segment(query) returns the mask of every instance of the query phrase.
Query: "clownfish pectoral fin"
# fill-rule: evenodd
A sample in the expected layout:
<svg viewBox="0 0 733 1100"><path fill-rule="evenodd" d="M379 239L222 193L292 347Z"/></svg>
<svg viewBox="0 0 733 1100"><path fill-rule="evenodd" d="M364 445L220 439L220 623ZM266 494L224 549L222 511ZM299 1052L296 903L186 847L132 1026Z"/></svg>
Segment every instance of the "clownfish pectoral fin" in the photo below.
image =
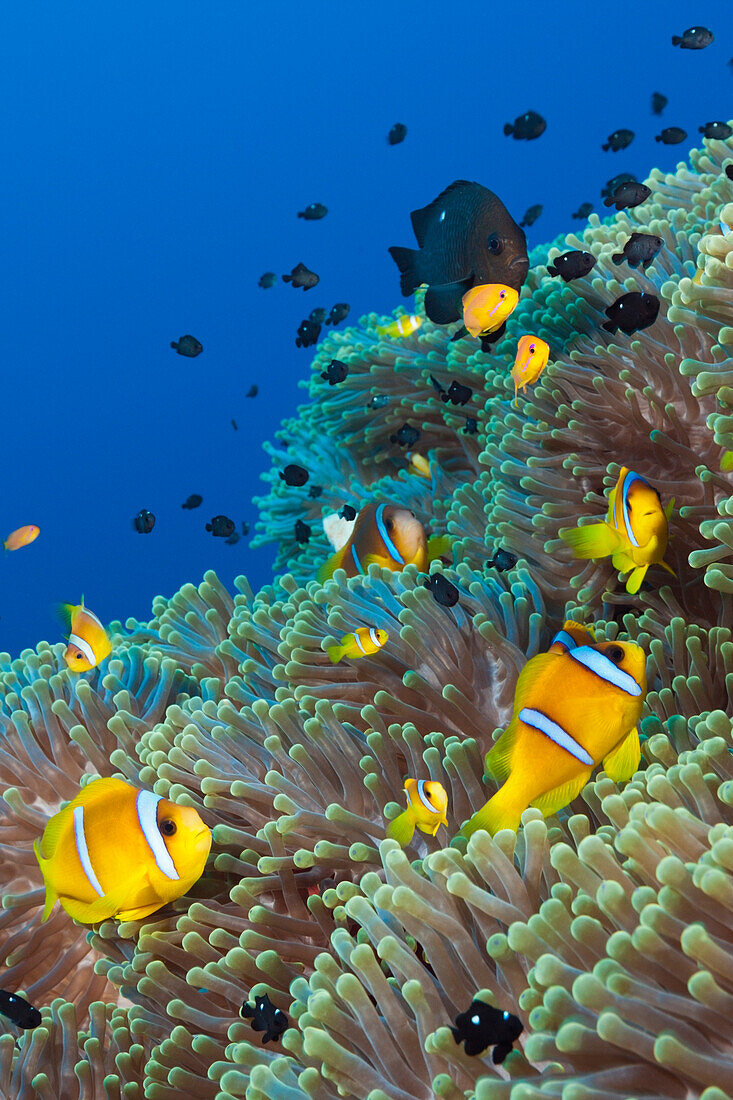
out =
<svg viewBox="0 0 733 1100"><path fill-rule="evenodd" d="M504 783L510 774L517 729L517 723L512 721L487 754L485 760L486 772L499 783Z"/></svg>
<svg viewBox="0 0 733 1100"><path fill-rule="evenodd" d="M539 809L545 818L550 816L571 802L580 792L586 784L592 772L592 768L582 768L582 773L572 780L557 787L536 799L531 803L532 807Z"/></svg>
<svg viewBox="0 0 733 1100"><path fill-rule="evenodd" d="M50 886L46 876L46 868L49 862L41 853L40 844L39 840L35 840L33 845L34 851L42 874L46 892L44 909L42 919L44 923L48 918L58 897L54 889Z"/></svg>
<svg viewBox="0 0 733 1100"><path fill-rule="evenodd" d="M383 556L378 554L367 554L363 560L363 572L366 572L371 564L376 564L381 568L385 568L394 570L397 563L392 558ZM402 569L401 564L397 568Z"/></svg>
<svg viewBox="0 0 733 1100"><path fill-rule="evenodd" d="M663 510L668 522L671 517L675 501L675 498L671 498L670 500Z"/></svg>
<svg viewBox="0 0 733 1100"><path fill-rule="evenodd" d="M641 753L638 730L635 726L621 743L603 758L602 766L609 778L616 782L629 780L639 767Z"/></svg>
<svg viewBox="0 0 733 1100"><path fill-rule="evenodd" d="M648 569L648 564L640 566L636 566L632 571L626 581L626 591L630 594L636 594L641 586Z"/></svg>
<svg viewBox="0 0 733 1100"><path fill-rule="evenodd" d="M587 559L598 559L611 555L624 544L620 534L604 522L580 527L560 529L559 537L571 547L576 558Z"/></svg>
<svg viewBox="0 0 733 1100"><path fill-rule="evenodd" d="M345 654L346 650L345 646L336 645L328 647L327 651L329 658L332 663L338 663Z"/></svg>
<svg viewBox="0 0 733 1100"><path fill-rule="evenodd" d="M448 559L452 564L452 552L453 538L447 534L439 536L434 535L429 538L427 542L427 554L428 564L436 560L444 558Z"/></svg>
<svg viewBox="0 0 733 1100"><path fill-rule="evenodd" d="M410 809L407 809L389 822L385 830L386 836L397 841L403 847L412 840L415 830L415 822L414 815Z"/></svg>

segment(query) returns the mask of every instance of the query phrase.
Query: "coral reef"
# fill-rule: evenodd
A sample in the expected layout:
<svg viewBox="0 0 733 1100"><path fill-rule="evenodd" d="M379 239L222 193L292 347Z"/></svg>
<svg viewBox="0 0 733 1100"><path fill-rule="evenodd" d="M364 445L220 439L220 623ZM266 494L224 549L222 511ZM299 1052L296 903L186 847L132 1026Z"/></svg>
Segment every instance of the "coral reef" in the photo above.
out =
<svg viewBox="0 0 733 1100"><path fill-rule="evenodd" d="M733 485L720 460L733 446L733 240L719 222L733 223L733 141L710 140L673 174L651 173L649 201L536 251L520 302L491 353L428 322L406 339L378 336L376 315L328 335L313 360L306 405L282 427L261 506L258 540L277 542L277 582L254 594L243 577L233 598L213 574L154 604L151 622L113 623L113 655L103 668L75 677L64 667L61 644L0 658L0 763L1 987L20 990L43 1011L43 1024L25 1034L0 1015L0 1096L22 1100L173 1100L193 1096L213 1100L431 1100L530 1100L535 1097L733 1100L733 1047L728 1036L733 996ZM641 769L623 786L599 772L569 807L545 821L537 809L525 810L521 831L454 838L461 822L484 803L493 786L483 775L483 757L511 713L514 687L524 661L543 650L565 617L594 623L598 638L635 640L648 654ZM186 896L141 921L76 925L58 906L42 925L43 889L32 846L49 816L95 775L115 775L197 808L215 837L204 875ZM454 564L440 565L460 593L451 609L437 604L414 567L316 583L314 571L330 550L320 529L323 514L376 498L411 507L431 533L450 533ZM557 535L561 527L597 518L623 463L675 500L669 555L676 579L653 567L639 595L631 598L608 561L576 561ZM504 1064L465 1053L448 1028L476 995L521 1017L526 1029ZM405 850L385 836L385 821L401 812L404 775L440 781L448 793L448 831L415 837ZM656 324L629 337L601 329L608 304L632 289L654 292L663 303ZM510 371L517 338L528 332L549 342L552 361L515 409ZM374 655L332 666L325 649L360 624L387 629L390 643ZM265 1046L239 1011L243 1001L265 993L290 1019L282 1038ZM665 246L646 272L611 263L631 231L649 229ZM546 264L567 247L591 251L597 262L590 275L567 284L547 276ZM391 435L406 421L421 430L417 449L431 460L431 481L414 474ZM306 466L322 494L284 485L277 470L292 459ZM473 390L466 406L441 402L433 378L446 390L454 379ZM350 366L345 382L328 388L319 376L334 356ZM507 573L486 565L499 545L520 559ZM311 542L299 548L293 532L299 518L313 527Z"/></svg>

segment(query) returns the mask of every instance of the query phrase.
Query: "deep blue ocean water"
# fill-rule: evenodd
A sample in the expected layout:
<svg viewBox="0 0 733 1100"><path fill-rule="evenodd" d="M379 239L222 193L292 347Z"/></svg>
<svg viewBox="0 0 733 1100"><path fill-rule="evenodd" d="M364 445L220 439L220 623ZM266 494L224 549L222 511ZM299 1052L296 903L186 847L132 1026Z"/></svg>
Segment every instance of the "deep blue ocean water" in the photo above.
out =
<svg viewBox="0 0 733 1100"><path fill-rule="evenodd" d="M217 512L256 524L252 495L265 491L258 475L270 465L261 447L303 397L297 382L306 377L313 350L294 347L295 329L314 307L349 301L352 319L404 303L388 245L414 245L408 216L457 178L474 179L498 192L517 220L532 203L545 209L528 234L529 247L583 225L569 216L586 199L601 213L600 188L609 177L628 170L642 179L654 165L671 171L697 140L698 124L733 116L733 20L728 0L706 3L522 4L521 21L484 3L281 3L155 1L114 7L89 3L5 4L0 49L3 256L2 403L4 475L0 504L0 537L28 522L42 527L34 545L0 558L0 649L12 652L62 636L52 608L57 601L85 601L104 620L148 617L154 594L171 594L212 567L226 584L243 572L255 588L270 580L274 547L252 551L247 538L232 547L206 533L203 525ZM310 291L256 286L263 271L288 272L300 260L320 274L321 283ZM530 107L547 117L546 134L529 144L503 137L502 125ZM674 49L669 39L694 23L711 27L717 40L699 53ZM601 152L601 142L620 126L636 130L633 145L618 154ZM204 353L194 360L176 355L169 343L186 332L203 341ZM672 124L689 130L689 141L673 148L654 143L654 133ZM137 535L129 521L144 506L158 517L152 535ZM295 214L313 201L329 207L325 220L307 223ZM404 144L390 148L385 135L397 120L409 127ZM669 97L661 120L652 115L648 100L655 89ZM180 504L194 491L205 497L201 509L183 512ZM243 397L253 382L260 387L256 400Z"/></svg>

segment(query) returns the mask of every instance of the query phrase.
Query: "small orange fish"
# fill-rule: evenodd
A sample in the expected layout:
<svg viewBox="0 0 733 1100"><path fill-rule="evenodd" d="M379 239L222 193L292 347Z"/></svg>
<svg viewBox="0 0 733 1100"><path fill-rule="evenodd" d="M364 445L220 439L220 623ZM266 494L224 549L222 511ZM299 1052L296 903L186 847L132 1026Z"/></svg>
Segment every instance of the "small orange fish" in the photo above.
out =
<svg viewBox="0 0 733 1100"><path fill-rule="evenodd" d="M40 527L31 524L18 528L10 533L4 542L4 546L7 551L13 551L28 545L36 539L40 533Z"/></svg>
<svg viewBox="0 0 733 1100"><path fill-rule="evenodd" d="M514 404L517 405L517 393L520 385L524 394L527 385L535 383L546 366L549 359L550 348L548 344L538 337L530 335L524 335L518 341L516 358L511 373L515 388L515 395Z"/></svg>
<svg viewBox="0 0 733 1100"><path fill-rule="evenodd" d="M412 511L399 505L369 503L363 506L354 519L346 520L336 514L323 518L324 531L336 552L318 569L317 580L321 583L333 575L336 569L343 568L349 577L366 573L372 561L381 567L399 571L409 564L415 564L421 572L435 559L449 553L451 540L446 536L433 536L428 540L423 526Z"/></svg>
<svg viewBox="0 0 733 1100"><path fill-rule="evenodd" d="M74 672L83 672L95 667L110 654L112 646L108 636L98 617L85 607L83 597L80 605L60 604L57 610L68 631L68 644L64 653L64 659L68 667Z"/></svg>
<svg viewBox="0 0 733 1100"><path fill-rule="evenodd" d="M497 283L474 286L462 297L464 326L473 337L496 331L507 319L518 303L518 292L507 285Z"/></svg>

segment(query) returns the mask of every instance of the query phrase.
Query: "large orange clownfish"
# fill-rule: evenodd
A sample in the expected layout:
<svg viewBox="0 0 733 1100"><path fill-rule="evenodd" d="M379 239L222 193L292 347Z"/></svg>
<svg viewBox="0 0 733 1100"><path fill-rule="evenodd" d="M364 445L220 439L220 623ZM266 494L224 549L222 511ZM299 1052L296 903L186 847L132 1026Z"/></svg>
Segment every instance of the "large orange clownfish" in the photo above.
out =
<svg viewBox="0 0 733 1100"><path fill-rule="evenodd" d="M62 604L58 605L57 611L68 631L68 644L64 652L64 660L71 671L78 672L87 671L95 667L110 654L112 646L106 631L97 616L84 605L83 595L80 605Z"/></svg>
<svg viewBox="0 0 733 1100"><path fill-rule="evenodd" d="M345 520L336 514L324 517L324 529L336 552L318 570L317 579L321 582L332 576L338 567L344 569L349 577L367 573L369 564L374 563L398 572L409 564L416 564L419 570L425 570L430 561L447 553L447 536L428 540L423 525L411 510L397 505L371 503L364 506L353 520Z"/></svg>

